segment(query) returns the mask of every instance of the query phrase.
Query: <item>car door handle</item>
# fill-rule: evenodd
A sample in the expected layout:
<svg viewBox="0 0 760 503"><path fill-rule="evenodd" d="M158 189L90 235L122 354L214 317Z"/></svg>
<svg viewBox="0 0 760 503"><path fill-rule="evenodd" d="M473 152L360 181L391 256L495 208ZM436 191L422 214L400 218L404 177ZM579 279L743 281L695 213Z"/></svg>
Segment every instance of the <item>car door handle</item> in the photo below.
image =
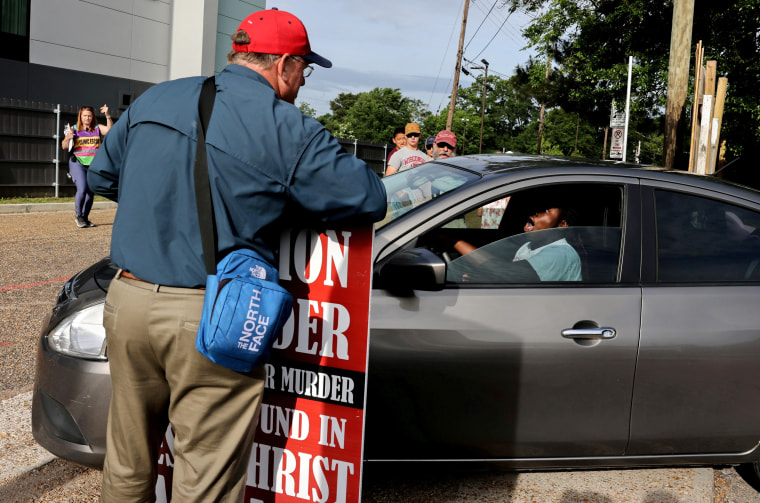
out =
<svg viewBox="0 0 760 503"><path fill-rule="evenodd" d="M600 328L590 328L568 329L564 329L561 333L564 338L573 339L612 339L616 337L616 329L609 327L602 327Z"/></svg>

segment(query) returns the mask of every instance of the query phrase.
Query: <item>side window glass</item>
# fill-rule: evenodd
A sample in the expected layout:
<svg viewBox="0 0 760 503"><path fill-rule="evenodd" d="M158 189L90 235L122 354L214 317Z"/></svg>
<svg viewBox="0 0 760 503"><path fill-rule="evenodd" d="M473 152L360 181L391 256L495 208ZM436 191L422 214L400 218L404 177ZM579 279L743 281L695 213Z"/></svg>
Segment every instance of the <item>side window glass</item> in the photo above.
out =
<svg viewBox="0 0 760 503"><path fill-rule="evenodd" d="M760 213L719 201L697 196L662 190L657 190L655 194L657 237L657 280L661 282L731 282L760 281Z"/></svg>
<svg viewBox="0 0 760 503"><path fill-rule="evenodd" d="M493 284L563 282L607 283L616 281L620 255L623 191L621 186L604 184L579 184L575 183L538 187L502 195L454 218L436 230L423 236L419 244L441 255L447 262L447 281L456 284Z"/></svg>

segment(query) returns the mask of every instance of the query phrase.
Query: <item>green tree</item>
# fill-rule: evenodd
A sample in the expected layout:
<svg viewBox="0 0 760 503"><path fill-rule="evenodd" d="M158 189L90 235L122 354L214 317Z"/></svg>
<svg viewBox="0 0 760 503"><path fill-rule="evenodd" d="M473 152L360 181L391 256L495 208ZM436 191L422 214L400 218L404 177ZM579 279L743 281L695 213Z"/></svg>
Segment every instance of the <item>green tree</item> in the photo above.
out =
<svg viewBox="0 0 760 503"><path fill-rule="evenodd" d="M731 156L744 156L754 165L755 159L754 154L760 153L760 94L757 90L757 86L760 81L760 0L731 0L717 3L713 3L702 0L695 1L694 41L703 40L706 60L716 60L719 74L728 77L728 86L721 136L727 140L727 148ZM753 165L749 169L755 170Z"/></svg>
<svg viewBox="0 0 760 503"><path fill-rule="evenodd" d="M536 153L538 133L538 128L539 124L537 120L527 125L528 126L515 136L507 139L505 150L518 153L534 154Z"/></svg>
<svg viewBox="0 0 760 503"><path fill-rule="evenodd" d="M330 107L331 113L319 117L318 119L334 136L346 138L350 136L339 136L336 132L341 131L346 132L349 128L345 123L346 117L348 112L358 98L358 95L350 93L340 93L335 99L330 102Z"/></svg>
<svg viewBox="0 0 760 503"><path fill-rule="evenodd" d="M519 134L537 115L537 110L529 89L518 77L504 79L490 74L485 91L486 96L484 113L482 113L484 85L484 75L479 75L469 87L460 89L457 98L457 109L462 112L460 121L466 119L467 133L471 139L469 143L472 149L468 148L466 153L477 153L480 141L480 128L481 114L483 117L483 153L499 151L504 147L505 139ZM474 127L475 131L470 130Z"/></svg>
<svg viewBox="0 0 760 503"><path fill-rule="evenodd" d="M634 56L631 113L654 118L663 114L666 98L673 3L667 0L627 0L623 2L584 0L504 0L514 9L527 10L534 18L524 31L530 46L553 61L562 77L565 99L559 103L569 112L578 112L598 127L607 124L611 100L623 102L625 97L628 56ZM754 89L760 76L760 0L731 0L719 3L696 0L694 11L693 44L702 39L708 59L716 59L719 74L728 76L729 88L724 115L723 135L728 141L729 152L736 156L748 149L757 149L760 142L760 97ZM687 137L683 142L687 149L689 142Z"/></svg>
<svg viewBox="0 0 760 503"><path fill-rule="evenodd" d="M579 113L570 113L560 109L552 109L546 115L544 133L544 138L556 147L564 156L574 156L600 158L602 153L603 131L600 138L599 130L580 117ZM544 145L542 143L542 153L547 153Z"/></svg>
<svg viewBox="0 0 760 503"><path fill-rule="evenodd" d="M559 108L555 108L546 112L542 143L542 154L600 158L602 153L603 131L595 127L576 113L571 113ZM526 153L536 153L538 134L538 121L533 121L527 128L511 140L508 147L511 151Z"/></svg>
<svg viewBox="0 0 760 503"><path fill-rule="evenodd" d="M316 110L309 105L309 103L305 102L301 102L299 106L298 107L301 111L301 112L314 118L318 117L316 116Z"/></svg>
<svg viewBox="0 0 760 503"><path fill-rule="evenodd" d="M427 114L421 101L405 97L401 93L399 89L381 88L376 88L368 92L359 94L355 103L347 112L346 121L351 125L356 137L367 141L380 142L389 142L395 128L404 125L409 122L422 122Z"/></svg>
<svg viewBox="0 0 760 503"><path fill-rule="evenodd" d="M326 114L318 119L334 136L344 138L354 138L366 141L388 143L395 128L402 126L411 121L422 122L429 113L425 109L421 101L405 97L401 93L399 89L381 88L376 88L370 91L356 94L342 93L330 103L332 114Z"/></svg>
<svg viewBox="0 0 760 503"><path fill-rule="evenodd" d="M629 0L623 2L580 0L570 2L565 0L510 0L513 8L522 7L536 16L523 32L530 44L544 58L550 59L555 71L559 72L557 97L562 97L558 103L569 112L577 111L599 125L608 122L611 101L625 102L629 55L636 56L637 64L632 80L633 87L638 91L633 96L632 110L655 110L664 105L664 94L666 83L672 13L672 3L659 0ZM543 75L535 70L532 74L535 81Z"/></svg>

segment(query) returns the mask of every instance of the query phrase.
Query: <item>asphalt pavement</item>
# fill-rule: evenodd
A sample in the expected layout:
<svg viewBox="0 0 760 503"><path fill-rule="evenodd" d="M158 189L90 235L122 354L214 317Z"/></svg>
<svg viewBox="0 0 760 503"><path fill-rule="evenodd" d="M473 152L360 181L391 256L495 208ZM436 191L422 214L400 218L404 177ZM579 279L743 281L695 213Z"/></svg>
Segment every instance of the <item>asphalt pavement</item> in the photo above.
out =
<svg viewBox="0 0 760 503"><path fill-rule="evenodd" d="M55 457L36 444L31 436L30 415L36 345L43 318L53 304L56 294L68 277L108 254L115 204L97 203L90 217L97 227L85 229L76 228L72 203L0 205L0 358L0 502L96 502L100 491L100 472L75 465ZM488 471L461 473L442 468L431 472L371 470L364 472L363 502L449 502L472 501L521 503L527 502L588 503L760 503L760 496L739 477L733 468L642 469L519 473Z"/></svg>

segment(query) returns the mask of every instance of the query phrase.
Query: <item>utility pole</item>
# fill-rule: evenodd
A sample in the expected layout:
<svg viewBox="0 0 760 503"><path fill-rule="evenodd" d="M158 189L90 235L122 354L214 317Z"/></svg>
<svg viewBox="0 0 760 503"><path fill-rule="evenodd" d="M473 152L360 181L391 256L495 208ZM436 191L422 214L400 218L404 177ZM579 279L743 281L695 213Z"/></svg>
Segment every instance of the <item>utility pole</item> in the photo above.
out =
<svg viewBox="0 0 760 503"><path fill-rule="evenodd" d="M625 127L624 131L623 152L622 162L626 162L627 146L628 135L629 131L630 115L630 99L631 89L632 71L633 57L629 56L628 74L627 83L627 92L625 114Z"/></svg>
<svg viewBox="0 0 760 503"><path fill-rule="evenodd" d="M474 66L470 69L477 69L484 70L484 79L482 100L481 113L481 122L480 135L479 154L483 153L482 152L482 141L483 137L484 117L485 104L487 88L487 84L488 68L489 64L487 60L483 59L481 61L485 66Z"/></svg>
<svg viewBox="0 0 760 503"><path fill-rule="evenodd" d="M465 155L466 141L467 124L469 121L469 119L465 118L462 119L463 125L463 138L462 155Z"/></svg>
<svg viewBox="0 0 760 503"><path fill-rule="evenodd" d="M537 151L536 153L540 155L542 151L542 136L544 124L545 107L546 97L546 91L550 68L551 56L547 57L547 64L545 76L544 90L544 94L540 111L540 115L538 136Z"/></svg>
<svg viewBox="0 0 760 503"><path fill-rule="evenodd" d="M575 140L573 156L577 154L577 147L579 132L579 114L575 114L577 115L576 133Z"/></svg>
<svg viewBox="0 0 760 503"><path fill-rule="evenodd" d="M453 86L451 98L446 125L446 129L450 131L452 127L453 118L458 89L459 77L461 69L461 62L463 54L463 48L469 4L469 0L465 0L462 23L456 62Z"/></svg>
<svg viewBox="0 0 760 503"><path fill-rule="evenodd" d="M687 95L689 78L689 70L694 10L694 0L674 0L674 8L672 21L666 113L664 137L664 148L665 166L670 169L675 168L675 160L678 148L678 133L683 130L685 118L684 109Z"/></svg>

